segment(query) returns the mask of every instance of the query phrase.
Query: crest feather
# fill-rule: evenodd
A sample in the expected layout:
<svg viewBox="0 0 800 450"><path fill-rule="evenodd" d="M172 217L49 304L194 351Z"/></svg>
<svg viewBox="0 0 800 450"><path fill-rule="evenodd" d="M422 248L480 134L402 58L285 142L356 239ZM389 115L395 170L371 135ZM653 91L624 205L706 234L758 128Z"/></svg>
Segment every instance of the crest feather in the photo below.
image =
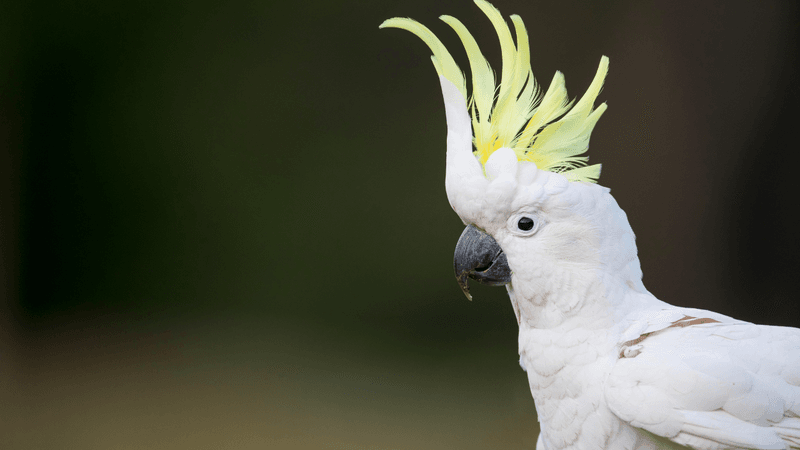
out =
<svg viewBox="0 0 800 450"><path fill-rule="evenodd" d="M416 35L426 43L433 53L432 61L439 76L443 76L455 85L464 97L467 99L464 75L446 48L436 36L426 27L418 22L408 18L394 18L384 21L378 28L392 27L404 29Z"/></svg>
<svg viewBox="0 0 800 450"><path fill-rule="evenodd" d="M473 0L491 21L500 41L502 60L501 83L496 87L494 73L474 38L460 21L450 16L439 17L459 35L467 53L472 74L472 96L469 101L471 109L474 151L483 166L493 152L502 147L512 148L520 161L531 161L540 169L563 174L570 181L596 182L600 172L600 164L587 166L588 156L580 156L587 151L592 130L606 108L605 102L594 109L594 103L601 89L608 70L608 57L602 56L596 75L586 92L574 106L567 94L563 74L557 72L543 97L530 67L529 38L522 19L516 15L510 16L515 29L516 43L506 22L496 8L484 0ZM467 99L465 77L441 41L427 28L415 21L405 18L393 18L384 22L380 27L393 27L405 29L420 37L431 49L437 73L453 83Z"/></svg>

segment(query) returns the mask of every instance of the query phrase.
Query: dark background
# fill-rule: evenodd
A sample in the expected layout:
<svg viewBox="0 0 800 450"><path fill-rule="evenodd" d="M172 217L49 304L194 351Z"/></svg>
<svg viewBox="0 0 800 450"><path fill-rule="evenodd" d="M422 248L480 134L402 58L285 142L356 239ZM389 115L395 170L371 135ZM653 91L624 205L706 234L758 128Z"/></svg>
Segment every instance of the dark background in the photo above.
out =
<svg viewBox="0 0 800 450"><path fill-rule="evenodd" d="M436 17L447 13L464 21L499 71L499 47L489 21L468 1L313 2L217 1L117 2L72 0L0 3L0 210L2 298L0 320L0 448L84 449L533 448L538 429L525 375L517 365L516 324L504 290L474 287L475 302L466 302L452 277L452 250L463 225L449 207L444 190L445 119L439 86L426 46L409 32L377 29L383 19L406 15L432 28L466 69L466 58L454 32ZM678 305L707 308L757 322L799 326L797 213L798 128L797 2L547 2L495 0L502 13L522 15L530 32L534 74L545 87L557 69L564 72L571 97L584 93L602 55L610 56L610 72L599 100L610 104L592 136L591 161L604 163L600 183L611 188L637 234L645 284L659 298Z"/></svg>

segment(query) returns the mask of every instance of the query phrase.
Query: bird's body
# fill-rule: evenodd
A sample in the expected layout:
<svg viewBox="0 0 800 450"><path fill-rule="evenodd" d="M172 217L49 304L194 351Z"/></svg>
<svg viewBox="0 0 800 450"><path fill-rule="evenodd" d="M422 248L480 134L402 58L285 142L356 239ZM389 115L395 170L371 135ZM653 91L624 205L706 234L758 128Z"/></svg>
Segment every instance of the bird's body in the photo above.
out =
<svg viewBox="0 0 800 450"><path fill-rule="evenodd" d="M676 307L659 300L644 288L634 235L626 216L606 188L592 183L600 174L600 165L585 166L589 136L606 105L592 109L609 65L605 56L588 91L570 110L560 73L541 99L530 71L527 36L520 18L513 15L517 44L499 12L483 0L474 0L491 20L500 37L504 63L501 85L495 90L492 74L471 36L455 18L443 16L464 41L473 71L472 117L469 113L464 78L449 53L427 28L409 19L390 19L382 25L408 29L424 39L432 50L443 93L448 126L446 190L451 205L467 227L456 248L455 266L458 281L468 296L467 278L507 287L519 326L520 365L526 370L541 429L537 450L584 449L800 449L800 329L755 325L709 311Z"/></svg>
<svg viewBox="0 0 800 450"><path fill-rule="evenodd" d="M746 448L788 448L800 446L800 386L799 330L793 328L761 326L739 321L708 311L672 307L651 297L638 299L648 306L616 322L609 316L573 317L545 328L530 325L523 316L520 320L519 345L520 363L527 373L541 428L538 449L594 448L617 449L684 448L681 444L702 449ZM742 430L740 437L731 435L731 429ZM633 297L649 297L634 292ZM728 437L722 441L720 433Z"/></svg>
<svg viewBox="0 0 800 450"><path fill-rule="evenodd" d="M605 188L590 183L570 184L571 196L579 201L580 207L539 207L540 220L557 231L551 242L563 237L594 236L582 243L573 241L559 249L583 248L577 255L555 252L554 248L539 249L509 242L504 247L510 266L524 268L515 272L507 289L519 324L520 363L527 373L541 428L539 449L594 448L623 449L678 448L687 444L699 449L800 447L800 329L764 326L744 322L710 311L677 307L658 300L644 288L632 230L623 212ZM737 429L742 433L722 441L718 427L724 430Z"/></svg>

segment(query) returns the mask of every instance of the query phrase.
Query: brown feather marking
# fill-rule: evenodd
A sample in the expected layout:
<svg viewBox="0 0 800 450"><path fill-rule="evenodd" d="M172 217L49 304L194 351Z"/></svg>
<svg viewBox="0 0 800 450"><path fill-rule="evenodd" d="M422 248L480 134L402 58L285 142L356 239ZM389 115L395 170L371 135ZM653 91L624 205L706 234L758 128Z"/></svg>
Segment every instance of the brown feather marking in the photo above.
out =
<svg viewBox="0 0 800 450"><path fill-rule="evenodd" d="M669 326L665 328L684 327L701 324L714 323L720 323L719 321L709 318L697 318L692 316L684 315L684 317L675 321ZM624 357L624 352L627 347L631 347L638 344L647 338L651 333L645 333L635 339L623 343L620 352L620 358Z"/></svg>
<svg viewBox="0 0 800 450"><path fill-rule="evenodd" d="M685 315L684 317L674 322L671 326L666 328L677 327L683 327L700 324L713 323L720 323L717 320L708 318L696 318L692 316ZM692 318L694 320L688 320Z"/></svg>

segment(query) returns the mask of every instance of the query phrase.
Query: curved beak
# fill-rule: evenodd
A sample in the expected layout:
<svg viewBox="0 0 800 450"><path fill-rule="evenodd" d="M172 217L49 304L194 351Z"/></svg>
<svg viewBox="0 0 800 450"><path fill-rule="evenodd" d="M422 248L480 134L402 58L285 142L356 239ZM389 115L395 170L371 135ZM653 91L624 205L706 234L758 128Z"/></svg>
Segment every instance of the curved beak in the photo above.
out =
<svg viewBox="0 0 800 450"><path fill-rule="evenodd" d="M462 290L468 299L472 299L469 291L468 278L472 278L480 283L495 286L511 283L511 272L505 255L497 242L489 235L472 225L468 225L462 233L456 246L454 258L454 267L457 280Z"/></svg>

